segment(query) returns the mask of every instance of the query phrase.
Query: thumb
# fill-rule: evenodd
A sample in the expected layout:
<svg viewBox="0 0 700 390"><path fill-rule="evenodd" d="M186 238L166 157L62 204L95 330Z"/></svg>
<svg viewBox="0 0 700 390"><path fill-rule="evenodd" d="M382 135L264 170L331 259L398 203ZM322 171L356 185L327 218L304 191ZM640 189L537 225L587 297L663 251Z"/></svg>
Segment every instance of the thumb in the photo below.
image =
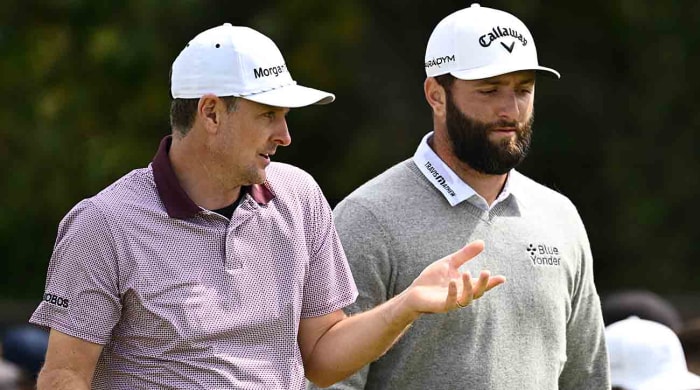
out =
<svg viewBox="0 0 700 390"><path fill-rule="evenodd" d="M457 251L449 255L449 262L451 267L458 268L465 263L475 257L479 254L484 250L485 245L483 240L476 240L469 243Z"/></svg>

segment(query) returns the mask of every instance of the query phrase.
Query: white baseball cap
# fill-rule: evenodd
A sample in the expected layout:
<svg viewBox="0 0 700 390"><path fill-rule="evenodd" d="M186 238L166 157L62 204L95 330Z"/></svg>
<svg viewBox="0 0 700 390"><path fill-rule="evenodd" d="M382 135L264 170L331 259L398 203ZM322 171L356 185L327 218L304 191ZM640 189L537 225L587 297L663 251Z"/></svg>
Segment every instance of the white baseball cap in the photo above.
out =
<svg viewBox="0 0 700 390"><path fill-rule="evenodd" d="M425 68L428 78L450 73L457 78L465 80L476 80L522 70L536 70L548 72L559 78L560 74L556 70L539 65L534 40L530 32L521 20L506 12L481 6L473 3L470 7L452 13L439 22L433 31L428 41L425 58Z"/></svg>
<svg viewBox="0 0 700 390"><path fill-rule="evenodd" d="M610 362L612 386L617 386L629 390L693 390L700 389L700 376L689 373L681 343L674 331L662 324L633 316L627 319L610 324L606 327L605 332Z"/></svg>
<svg viewBox="0 0 700 390"><path fill-rule="evenodd" d="M291 77L281 52L271 39L251 28L225 24L209 29L199 34L187 44L174 61L172 65L171 84L171 93L173 98L198 98L210 93L219 96L236 96L267 105L292 108L316 104L326 104L332 102L335 98L334 94L298 85Z"/></svg>

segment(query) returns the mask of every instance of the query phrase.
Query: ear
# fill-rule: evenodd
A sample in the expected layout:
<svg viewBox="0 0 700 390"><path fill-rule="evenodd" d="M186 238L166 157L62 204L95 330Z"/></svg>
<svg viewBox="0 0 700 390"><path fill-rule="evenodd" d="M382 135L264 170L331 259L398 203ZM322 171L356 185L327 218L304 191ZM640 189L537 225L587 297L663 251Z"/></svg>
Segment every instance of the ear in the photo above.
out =
<svg viewBox="0 0 700 390"><path fill-rule="evenodd" d="M425 97L428 103L431 107L433 111L434 116L440 117L444 117L446 112L446 92L444 88L438 83L436 79L432 77L427 77L424 83L424 91Z"/></svg>
<svg viewBox="0 0 700 390"><path fill-rule="evenodd" d="M219 98L212 94L208 94L201 97L199 100L197 108L197 117L204 124L204 128L209 132L215 133L218 129L221 119L220 107L222 103Z"/></svg>

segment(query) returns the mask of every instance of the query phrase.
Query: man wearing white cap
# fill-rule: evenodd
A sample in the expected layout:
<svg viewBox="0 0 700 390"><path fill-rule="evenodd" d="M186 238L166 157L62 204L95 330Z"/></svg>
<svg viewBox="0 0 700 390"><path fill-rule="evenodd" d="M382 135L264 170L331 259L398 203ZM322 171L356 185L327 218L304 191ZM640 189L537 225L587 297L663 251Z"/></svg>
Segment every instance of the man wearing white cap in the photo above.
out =
<svg viewBox="0 0 700 390"><path fill-rule="evenodd" d="M608 325L605 331L610 360L612 389L631 390L700 390L700 377L688 371L683 349L680 340L674 331L665 325L633 316L629 318Z"/></svg>
<svg viewBox="0 0 700 390"><path fill-rule="evenodd" d="M308 174L293 166L270 162L278 147L291 143L285 117L290 107L330 103L334 95L295 84L275 43L253 29L226 24L203 32L189 42L172 64L171 135L164 138L150 166L134 170L94 196L77 204L62 221L50 263L43 299L29 321L51 328L46 361L39 378L39 389L303 389L306 377L323 386L344 378L384 352L421 314L447 312L466 306L505 279L484 273L475 281L457 269L481 251L484 243L476 241L429 265L404 294L376 309L348 319L342 309L355 300L357 292L332 220L332 212L316 183Z"/></svg>
<svg viewBox="0 0 700 390"><path fill-rule="evenodd" d="M508 13L475 4L445 17L435 28L426 47L424 93L433 114L433 130L424 136L412 158L399 163L350 194L334 210L336 225L360 294L350 311L359 312L381 304L407 288L430 258L445 255L475 239L484 239L487 249L468 265L507 276L508 283L466 309L443 316L426 316L415 322L409 332L381 358L363 368L359 373L332 388L339 389L481 389L486 390L609 389L608 367L600 302L594 283L592 257L584 226L573 204L566 197L535 182L513 169L524 159L530 145L536 72L560 76L556 71L539 65L533 36L519 19Z"/></svg>

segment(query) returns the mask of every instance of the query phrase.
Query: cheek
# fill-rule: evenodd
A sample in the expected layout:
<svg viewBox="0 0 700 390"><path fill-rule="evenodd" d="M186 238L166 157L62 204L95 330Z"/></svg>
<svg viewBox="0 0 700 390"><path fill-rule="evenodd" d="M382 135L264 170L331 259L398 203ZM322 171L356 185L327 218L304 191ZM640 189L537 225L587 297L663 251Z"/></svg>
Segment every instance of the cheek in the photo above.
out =
<svg viewBox="0 0 700 390"><path fill-rule="evenodd" d="M217 145L220 152L224 153L228 151L230 153L231 149L235 148L236 144L234 137L232 134L225 134L224 136L219 139Z"/></svg>
<svg viewBox="0 0 700 390"><path fill-rule="evenodd" d="M239 128L237 133L235 134L235 138L233 141L237 144L239 148L250 149L261 143L261 140L264 139L265 127L257 125L259 126L247 126Z"/></svg>
<svg viewBox="0 0 700 390"><path fill-rule="evenodd" d="M523 117L525 119L529 118L532 114L533 110L533 101L532 97L522 99L519 103L519 110Z"/></svg>
<svg viewBox="0 0 700 390"><path fill-rule="evenodd" d="M489 114L492 110L488 105L481 101L473 99L474 100L466 100L458 102L453 102L454 104L453 108L456 108L461 114L470 118L475 119L486 122L488 118Z"/></svg>
<svg viewBox="0 0 700 390"><path fill-rule="evenodd" d="M235 153L240 154L248 150L254 149L255 144L258 136L256 133L255 129L251 129L250 127L239 127L229 134L226 140L227 146L229 150L235 151Z"/></svg>

